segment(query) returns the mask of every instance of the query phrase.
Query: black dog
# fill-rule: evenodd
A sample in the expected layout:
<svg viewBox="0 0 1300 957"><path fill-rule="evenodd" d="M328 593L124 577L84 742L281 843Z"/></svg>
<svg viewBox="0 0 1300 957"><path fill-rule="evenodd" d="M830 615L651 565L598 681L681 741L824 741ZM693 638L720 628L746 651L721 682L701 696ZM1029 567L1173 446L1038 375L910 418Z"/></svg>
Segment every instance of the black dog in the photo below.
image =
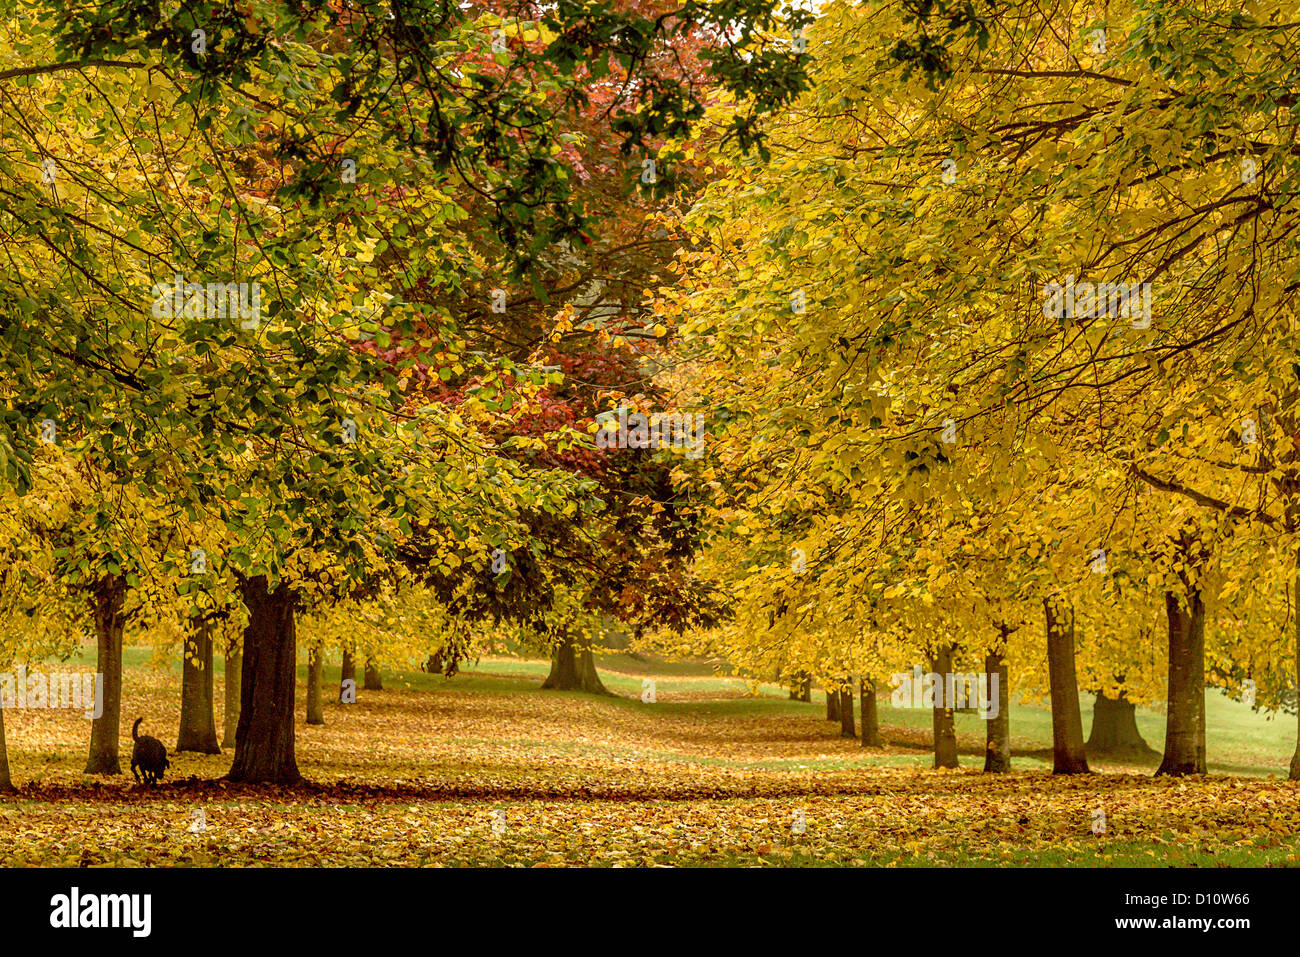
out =
<svg viewBox="0 0 1300 957"><path fill-rule="evenodd" d="M142 716L135 721L132 731L132 738L134 742L131 764L131 769L137 781L141 780L139 771L144 771L144 783L151 785L160 780L164 772L170 765L165 748L159 739L149 735L139 736L138 729L143 720Z"/></svg>

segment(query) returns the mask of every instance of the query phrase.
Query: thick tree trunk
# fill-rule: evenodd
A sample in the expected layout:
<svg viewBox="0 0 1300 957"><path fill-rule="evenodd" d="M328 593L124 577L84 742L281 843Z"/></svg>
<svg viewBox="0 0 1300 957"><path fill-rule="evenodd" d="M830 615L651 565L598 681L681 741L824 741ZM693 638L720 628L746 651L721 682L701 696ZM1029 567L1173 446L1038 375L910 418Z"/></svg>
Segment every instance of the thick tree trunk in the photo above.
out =
<svg viewBox="0 0 1300 957"><path fill-rule="evenodd" d="M955 726L955 711L949 706L952 702L936 699L932 720L934 755L934 767L954 768L959 767ZM930 663L930 671L938 675L941 688L946 689L947 678L952 672L952 645L946 644L939 647L934 658Z"/></svg>
<svg viewBox="0 0 1300 957"><path fill-rule="evenodd" d="M122 649L125 620L124 609L128 590L124 577L106 576L95 585L91 595L94 623L97 640L97 671L103 675L103 714L93 720L88 760L85 770L87 774L120 774L119 751L122 673Z"/></svg>
<svg viewBox="0 0 1300 957"><path fill-rule="evenodd" d="M296 765L294 731L294 697L296 681L296 637L292 590L283 582L269 592L266 576L256 576L241 583L241 595L250 615L244 636L241 708L236 737L236 749L228 779L241 782L297 783L301 778Z"/></svg>
<svg viewBox="0 0 1300 957"><path fill-rule="evenodd" d="M883 748L883 742L880 736L878 716L878 704L874 681L862 677L860 680L861 746L868 748Z"/></svg>
<svg viewBox="0 0 1300 957"><path fill-rule="evenodd" d="M1053 774L1076 774L1089 772L1084 743L1076 673L1074 645L1075 637L1072 623L1066 622L1057 601L1051 597L1044 600L1053 736Z"/></svg>
<svg viewBox="0 0 1300 957"><path fill-rule="evenodd" d="M3 705L0 701L0 793L14 793L15 789L12 783L8 761L3 715Z"/></svg>
<svg viewBox="0 0 1300 957"><path fill-rule="evenodd" d="M988 772L1005 772L1011 770L1011 753L1009 731L1009 701L1008 670L1005 660L1000 653L990 652L985 659L985 673L988 690L990 711L996 707L996 715L986 718L986 758L983 771ZM994 685L995 678L997 683L995 696Z"/></svg>
<svg viewBox="0 0 1300 957"><path fill-rule="evenodd" d="M186 642L182 665L182 695L180 725L176 750L213 754L221 753L216 734L214 709L213 646L211 623L204 622L196 624Z"/></svg>
<svg viewBox="0 0 1300 957"><path fill-rule="evenodd" d="M826 720L836 722L840 721L839 706L839 692L835 690L826 691Z"/></svg>
<svg viewBox="0 0 1300 957"><path fill-rule="evenodd" d="M383 691L381 673L379 666L372 659L367 658L364 668L364 690L379 691Z"/></svg>
<svg viewBox="0 0 1300 957"><path fill-rule="evenodd" d="M854 703L853 682L846 677L839 694L840 699L839 705L841 728L841 737L857 738L857 733L854 721Z"/></svg>
<svg viewBox="0 0 1300 957"><path fill-rule="evenodd" d="M598 675L590 646L578 647L571 635L565 634L552 653L551 667L548 676L541 687L548 690L577 691L599 694L609 694Z"/></svg>
<svg viewBox="0 0 1300 957"><path fill-rule="evenodd" d="M242 666L242 654L238 641L232 640L226 654L224 673L225 682L224 695L223 738L221 745L224 748L234 748L240 710Z"/></svg>
<svg viewBox="0 0 1300 957"><path fill-rule="evenodd" d="M1187 607L1175 592L1166 592L1166 607L1168 623L1168 699L1164 755L1156 774L1178 776L1206 773L1204 648L1204 608L1199 589L1194 586L1187 589Z"/></svg>
<svg viewBox="0 0 1300 957"><path fill-rule="evenodd" d="M310 725L324 725L322 701L321 685L323 676L322 658L319 649L309 650L307 678L306 723Z"/></svg>
<svg viewBox="0 0 1300 957"><path fill-rule="evenodd" d="M1091 732L1086 745L1087 752L1092 754L1153 755L1157 753L1142 737L1136 723L1136 705L1128 700L1125 692L1121 690L1117 699L1112 699L1099 691L1096 695Z"/></svg>
<svg viewBox="0 0 1300 957"><path fill-rule="evenodd" d="M442 653L429 654L426 664L426 672L430 674L442 674L443 668Z"/></svg>

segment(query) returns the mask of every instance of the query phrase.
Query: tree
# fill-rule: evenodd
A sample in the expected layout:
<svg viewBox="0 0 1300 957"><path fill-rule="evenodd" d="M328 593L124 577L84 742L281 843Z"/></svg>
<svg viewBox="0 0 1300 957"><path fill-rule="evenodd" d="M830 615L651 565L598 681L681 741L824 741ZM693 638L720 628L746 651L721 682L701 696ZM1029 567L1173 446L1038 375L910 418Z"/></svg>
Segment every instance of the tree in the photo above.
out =
<svg viewBox="0 0 1300 957"><path fill-rule="evenodd" d="M307 676L307 687L306 722L310 725L324 725L321 688L323 676L321 655L319 649L313 649L309 652Z"/></svg>
<svg viewBox="0 0 1300 957"><path fill-rule="evenodd" d="M183 652L182 671L182 697L180 727L176 750L215 754L221 753L216 733L214 703L213 623L200 621L195 626Z"/></svg>

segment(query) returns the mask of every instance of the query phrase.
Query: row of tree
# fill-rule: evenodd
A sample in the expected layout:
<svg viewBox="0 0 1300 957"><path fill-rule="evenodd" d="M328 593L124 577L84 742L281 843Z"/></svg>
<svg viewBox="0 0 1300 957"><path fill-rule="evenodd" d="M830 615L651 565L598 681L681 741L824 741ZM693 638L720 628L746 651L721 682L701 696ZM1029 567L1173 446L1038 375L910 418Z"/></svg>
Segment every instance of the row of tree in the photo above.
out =
<svg viewBox="0 0 1300 957"><path fill-rule="evenodd" d="M1123 705L1167 703L1162 774L1204 773L1206 685L1272 711L1295 711L1300 637L1300 319L1294 306L1300 271L1296 230L1298 157L1294 142L1296 5L1203 4L1195 11L1152 3L926 4L872 0L824 3L807 35L811 87L767 125L769 158L742 155L703 124L687 147L723 171L689 212L677 283L657 293L656 309L680 348L675 387L710 412L710 456L691 493L707 520L702 573L723 582L735 620L700 637L664 638L662 646L722 654L758 675L815 676L829 688L844 674L879 684L893 672L1007 669L1003 688L1052 701L1057 772L1087 768L1077 696L1080 685ZM939 764L956 761L950 713L935 722ZM991 748L1005 752L1005 726L990 729ZM1289 775L1300 780L1300 736ZM725 126L726 103L709 114Z"/></svg>

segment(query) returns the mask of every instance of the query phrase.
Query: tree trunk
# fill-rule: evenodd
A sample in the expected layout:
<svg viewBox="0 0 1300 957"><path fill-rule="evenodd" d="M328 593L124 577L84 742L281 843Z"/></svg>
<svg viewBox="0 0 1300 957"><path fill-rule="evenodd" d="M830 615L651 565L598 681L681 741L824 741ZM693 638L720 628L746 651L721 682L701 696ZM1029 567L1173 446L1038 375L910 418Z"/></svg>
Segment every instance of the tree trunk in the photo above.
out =
<svg viewBox="0 0 1300 957"><path fill-rule="evenodd" d="M989 652L985 659L985 672L988 690L988 701L990 709L996 708L996 716L986 717L986 758L984 766L984 772L1005 772L1011 770L1011 753L1009 731L1009 702L1008 669L1004 658L999 653ZM993 685L995 678L997 682L996 696Z"/></svg>
<svg viewBox="0 0 1300 957"><path fill-rule="evenodd" d="M842 737L857 738L857 733L854 720L854 700L853 683L851 678L846 678L841 688L839 706Z"/></svg>
<svg viewBox="0 0 1300 957"><path fill-rule="evenodd" d="M241 691L242 655L238 640L232 640L226 654L224 673L225 678L223 728L223 738L221 746L225 748L234 748L240 711Z"/></svg>
<svg viewBox="0 0 1300 957"><path fill-rule="evenodd" d="M550 690L579 691L597 694L610 694L603 685L595 667L593 654L590 646L578 647L571 635L565 633L553 651L550 671L541 688Z"/></svg>
<svg viewBox="0 0 1300 957"><path fill-rule="evenodd" d="M97 671L103 675L104 702L101 717L93 719L88 760L84 774L120 774L119 750L122 672L122 649L125 620L124 608L128 589L124 577L106 576L96 583L91 595L93 616L97 640Z"/></svg>
<svg viewBox="0 0 1300 957"><path fill-rule="evenodd" d="M12 783L8 761L3 715L3 703L0 701L0 793L14 793L15 789Z"/></svg>
<svg viewBox="0 0 1300 957"><path fill-rule="evenodd" d="M380 667L372 659L367 658L364 668L364 690L379 691L383 691Z"/></svg>
<svg viewBox="0 0 1300 957"><path fill-rule="evenodd" d="M1175 592L1166 592L1166 606L1168 625L1168 700L1164 754L1156 775L1180 776L1206 773L1204 647L1204 608L1199 589L1193 585L1186 589L1188 604L1185 608Z"/></svg>
<svg viewBox="0 0 1300 957"><path fill-rule="evenodd" d="M429 654L426 664L426 672L430 674L441 674L443 670L442 653Z"/></svg>
<svg viewBox="0 0 1300 957"><path fill-rule="evenodd" d="M1295 652L1296 687L1300 692L1300 548L1297 548L1295 562L1292 603L1291 603L1295 634L1294 654ZM1300 713L1297 713L1297 745L1290 764L1289 775L1289 780L1300 781Z"/></svg>
<svg viewBox="0 0 1300 957"><path fill-rule="evenodd" d="M296 765L294 745L294 703L296 680L296 637L292 590L283 582L269 592L266 576L256 576L241 582L241 596L250 614L244 636L241 708L237 730L235 755L228 779L239 782L268 782L291 784L302 780Z"/></svg>
<svg viewBox="0 0 1300 957"><path fill-rule="evenodd" d="M323 675L322 659L319 649L309 650L307 678L306 723L310 725L324 725L321 686Z"/></svg>
<svg viewBox="0 0 1300 957"><path fill-rule="evenodd" d="M862 677L860 681L861 747L872 748L883 748L883 742L880 736L878 717L878 705L874 681Z"/></svg>
<svg viewBox="0 0 1300 957"><path fill-rule="evenodd" d="M934 757L934 768L954 768L959 767L955 726L955 714L950 701L941 701L936 697L932 718ZM947 678L952 672L952 645L946 644L939 647L929 669L938 676L940 684L946 689Z"/></svg>
<svg viewBox="0 0 1300 957"><path fill-rule="evenodd" d="M840 720L839 707L839 694L837 690L830 690L826 692L826 720L837 722Z"/></svg>
<svg viewBox="0 0 1300 957"><path fill-rule="evenodd" d="M1121 689L1117 699L1112 699L1099 691L1096 695L1091 732L1086 745L1087 752L1092 754L1153 755L1157 753L1142 737L1136 723L1136 705L1127 699L1126 692Z"/></svg>
<svg viewBox="0 0 1300 957"><path fill-rule="evenodd" d="M213 654L212 627L207 621L194 624L191 636L186 639L182 665L182 693L180 725L176 750L213 754L222 753L216 735L214 707Z"/></svg>
<svg viewBox="0 0 1300 957"><path fill-rule="evenodd" d="M1075 639L1073 625L1066 623L1056 600L1051 597L1044 599L1053 738L1053 774L1089 773L1084 744L1075 665L1074 643Z"/></svg>
<svg viewBox="0 0 1300 957"><path fill-rule="evenodd" d="M340 682L340 701L342 701L344 683L350 680L353 682L353 689L355 692L355 661L350 651L345 648L342 652L342 658Z"/></svg>
<svg viewBox="0 0 1300 957"><path fill-rule="evenodd" d="M809 702L811 699L811 677L806 675L801 676L796 676L795 680L789 691L789 700L804 702Z"/></svg>

